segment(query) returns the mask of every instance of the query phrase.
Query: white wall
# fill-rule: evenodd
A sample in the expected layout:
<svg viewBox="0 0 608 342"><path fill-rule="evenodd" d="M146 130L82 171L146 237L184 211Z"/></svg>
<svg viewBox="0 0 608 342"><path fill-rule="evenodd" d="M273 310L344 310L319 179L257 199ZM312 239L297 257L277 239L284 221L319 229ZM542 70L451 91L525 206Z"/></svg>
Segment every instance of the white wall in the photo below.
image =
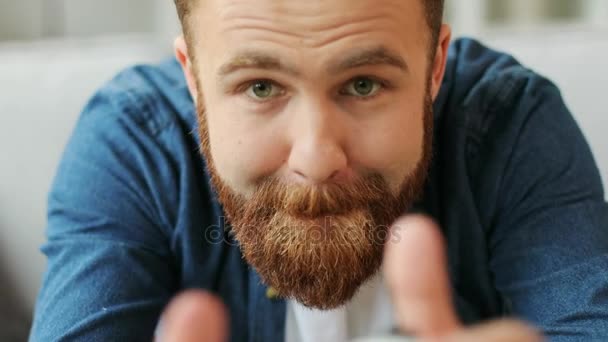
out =
<svg viewBox="0 0 608 342"><path fill-rule="evenodd" d="M46 0L0 0L0 41L19 39L35 39L42 37L44 29L43 25L44 21L44 9L43 2Z"/></svg>
<svg viewBox="0 0 608 342"><path fill-rule="evenodd" d="M155 28L155 9L151 0L64 0L60 1L54 0L63 4L64 14L63 28L65 36L90 36L100 34L113 34L125 32L153 32Z"/></svg>
<svg viewBox="0 0 608 342"><path fill-rule="evenodd" d="M544 27L562 28L566 26L587 30L608 29L608 0L446 0L446 17L453 26L456 35L484 36L493 31L507 31L533 30Z"/></svg>
<svg viewBox="0 0 608 342"><path fill-rule="evenodd" d="M25 0L0 0L0 41L13 40L30 40L55 37L76 37L106 35L129 33L175 33L176 19L173 0Z"/></svg>

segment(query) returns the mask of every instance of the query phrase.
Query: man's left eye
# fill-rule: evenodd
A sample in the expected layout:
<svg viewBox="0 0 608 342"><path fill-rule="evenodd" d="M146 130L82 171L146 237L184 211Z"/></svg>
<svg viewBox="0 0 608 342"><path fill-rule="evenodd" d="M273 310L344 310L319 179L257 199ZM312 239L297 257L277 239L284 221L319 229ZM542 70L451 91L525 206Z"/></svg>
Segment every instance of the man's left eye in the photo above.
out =
<svg viewBox="0 0 608 342"><path fill-rule="evenodd" d="M359 97L370 97L374 95L377 91L381 89L382 85L381 83L371 78L367 77L359 77L349 82L344 91L344 94Z"/></svg>

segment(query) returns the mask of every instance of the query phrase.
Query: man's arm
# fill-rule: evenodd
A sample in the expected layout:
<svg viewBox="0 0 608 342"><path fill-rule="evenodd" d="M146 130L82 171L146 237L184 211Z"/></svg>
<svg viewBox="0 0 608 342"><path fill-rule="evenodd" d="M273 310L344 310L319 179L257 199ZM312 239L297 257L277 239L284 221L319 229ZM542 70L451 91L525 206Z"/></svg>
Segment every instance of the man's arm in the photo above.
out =
<svg viewBox="0 0 608 342"><path fill-rule="evenodd" d="M48 199L48 242L41 248L48 258L47 269L37 303L33 327L30 338L34 341L78 340L87 341L134 340L151 340L160 312L177 288L176 277L170 249L167 217L161 216L159 208L167 205L163 189L169 163L156 138L143 127L146 123L123 111L118 97L110 92L94 97L82 115L65 150Z"/></svg>
<svg viewBox="0 0 608 342"><path fill-rule="evenodd" d="M568 110L555 86L538 76L530 76L523 90L524 97L509 113L514 115L517 127L506 127L504 136L514 136L512 129L518 130L513 144L496 148L503 151L510 149L505 165L498 192L496 222L489 234L490 267L495 277L496 287L506 298L514 313L538 325L552 341L605 340L608 336L608 235L608 207L605 202L600 176L587 143Z"/></svg>

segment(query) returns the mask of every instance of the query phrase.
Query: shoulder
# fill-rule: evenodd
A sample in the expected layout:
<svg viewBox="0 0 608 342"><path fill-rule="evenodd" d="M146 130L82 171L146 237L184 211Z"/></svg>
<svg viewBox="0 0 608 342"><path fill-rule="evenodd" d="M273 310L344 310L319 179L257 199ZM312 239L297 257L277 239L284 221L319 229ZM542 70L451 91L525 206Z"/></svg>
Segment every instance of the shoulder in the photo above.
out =
<svg viewBox="0 0 608 342"><path fill-rule="evenodd" d="M518 106L523 102L529 102L537 97L540 91L548 91L554 96L560 96L559 92L555 85L546 78L521 64L510 54L492 49L473 39L458 39L450 46L445 78L438 101L442 108L441 112L454 112L455 110L467 112L467 122L492 120L496 113L506 110L512 113L511 109Z"/></svg>
<svg viewBox="0 0 608 342"><path fill-rule="evenodd" d="M444 155L454 156L451 160L463 167L479 210L486 213L487 219L497 210L510 213L519 212L524 213L539 205L556 202L557 198L566 198L565 193L585 193L597 200L603 197L601 183L596 165L587 143L556 85L547 78L524 66L509 54L493 50L473 40L466 39L457 41L451 46L443 97L438 104L440 111L437 119L439 133L444 135ZM537 205L530 204L532 198Z"/></svg>
<svg viewBox="0 0 608 342"><path fill-rule="evenodd" d="M194 123L194 107L178 64L173 58L155 65L136 65L125 69L104 85L92 96L81 114L80 120L91 121L95 126L99 125L104 126L108 125L127 124L137 126L140 132L151 135L157 135L170 126L180 122L190 125Z"/></svg>
<svg viewBox="0 0 608 342"><path fill-rule="evenodd" d="M145 170L157 170L164 180L171 180L170 174L176 174L186 167L185 162L196 149L196 137L193 133L195 125L195 108L192 102L178 64L172 59L156 65L137 65L125 69L104 85L94 94L82 110L63 155L62 165L85 159L115 169L130 165L128 169L132 172L139 170L132 178L148 174Z"/></svg>
<svg viewBox="0 0 608 342"><path fill-rule="evenodd" d="M194 108L180 80L179 68L170 61L156 65L138 65L124 70L97 91L82 111L65 148L56 172L48 202L51 208L69 205L76 207L90 206L91 212L104 211L104 215L123 218L129 217L128 210L145 212L146 221L161 223L168 228L172 226L176 216L173 212L181 197L179 183L185 179L194 182L193 169L199 159L191 158L196 152L195 136L191 134L194 123ZM125 203L134 204L130 209ZM121 201L111 200L120 197ZM193 118L188 121L189 114Z"/></svg>
<svg viewBox="0 0 608 342"><path fill-rule="evenodd" d="M574 130L578 129L563 101L560 91L550 80L521 64L512 56L507 53L494 50L472 39L462 39L454 42L450 48L447 70L442 92L436 104L438 122L444 133L456 129L460 129L461 142L469 164L469 169L474 173L476 168L470 164L490 156L486 153L495 153L498 147L505 153L512 152L524 131L535 130L539 133L547 128L538 123L552 119Z"/></svg>

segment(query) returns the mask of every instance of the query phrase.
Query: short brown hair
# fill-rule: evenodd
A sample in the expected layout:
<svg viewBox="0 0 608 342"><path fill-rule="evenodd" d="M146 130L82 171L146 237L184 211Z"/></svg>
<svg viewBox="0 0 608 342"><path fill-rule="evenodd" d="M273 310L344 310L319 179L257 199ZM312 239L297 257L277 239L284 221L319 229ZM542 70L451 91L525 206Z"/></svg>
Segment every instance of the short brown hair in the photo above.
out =
<svg viewBox="0 0 608 342"><path fill-rule="evenodd" d="M437 44L440 30L443 19L444 4L444 0L420 0L422 1L426 11L426 18L431 34L431 47L434 48ZM187 25L191 12L194 3L201 0L174 0L182 27L183 34L188 44L191 44L191 33L188 25Z"/></svg>

